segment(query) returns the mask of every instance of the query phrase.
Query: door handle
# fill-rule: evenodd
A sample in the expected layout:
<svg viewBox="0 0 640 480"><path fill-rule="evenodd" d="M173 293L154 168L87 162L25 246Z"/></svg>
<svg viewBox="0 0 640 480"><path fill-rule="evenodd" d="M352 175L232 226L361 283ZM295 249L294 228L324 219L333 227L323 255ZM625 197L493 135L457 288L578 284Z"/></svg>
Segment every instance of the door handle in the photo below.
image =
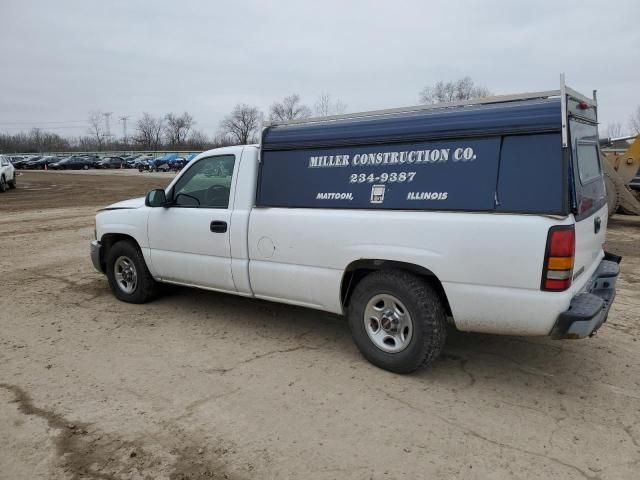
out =
<svg viewBox="0 0 640 480"><path fill-rule="evenodd" d="M594 220L594 231L596 234L600 231L601 227L601 221L600 217L596 217Z"/></svg>
<svg viewBox="0 0 640 480"><path fill-rule="evenodd" d="M212 221L210 224L210 231L216 233L223 233L227 232L227 222L223 221Z"/></svg>

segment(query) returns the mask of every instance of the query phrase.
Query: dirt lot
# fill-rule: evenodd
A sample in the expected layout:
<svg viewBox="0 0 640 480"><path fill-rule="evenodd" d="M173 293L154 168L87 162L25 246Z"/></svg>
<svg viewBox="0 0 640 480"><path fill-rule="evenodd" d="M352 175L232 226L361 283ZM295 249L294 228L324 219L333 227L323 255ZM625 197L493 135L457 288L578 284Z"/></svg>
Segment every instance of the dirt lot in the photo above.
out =
<svg viewBox="0 0 640 480"><path fill-rule="evenodd" d="M451 331L444 356L430 369L402 377L372 367L357 353L344 320L319 312L195 290L173 288L152 304L138 306L119 303L109 292L105 278L92 269L88 255L95 208L167 184L168 178L116 172L102 175L29 172L19 178L19 189L0 195L0 479L245 479L548 478L637 479L640 468L640 219L617 216L610 225L607 249L624 256L617 298L606 326L591 340L570 341L464 334Z"/></svg>

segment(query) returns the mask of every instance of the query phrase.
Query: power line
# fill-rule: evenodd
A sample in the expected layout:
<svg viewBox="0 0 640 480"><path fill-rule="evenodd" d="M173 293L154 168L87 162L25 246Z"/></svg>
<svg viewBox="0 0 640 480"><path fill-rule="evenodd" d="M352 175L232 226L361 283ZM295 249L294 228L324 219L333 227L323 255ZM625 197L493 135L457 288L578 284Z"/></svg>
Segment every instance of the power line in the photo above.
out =
<svg viewBox="0 0 640 480"><path fill-rule="evenodd" d="M26 130L36 128L34 129L47 130L70 129L76 129L85 128L90 125L56 126L41 126L30 124L29 126L25 126L17 127L18 126L10 127L2 127L3 130Z"/></svg>
<svg viewBox="0 0 640 480"><path fill-rule="evenodd" d="M40 125L49 124L53 124L76 123L86 123L86 120L69 120L67 121L37 121L15 122L0 122L0 125L23 125L42 124Z"/></svg>

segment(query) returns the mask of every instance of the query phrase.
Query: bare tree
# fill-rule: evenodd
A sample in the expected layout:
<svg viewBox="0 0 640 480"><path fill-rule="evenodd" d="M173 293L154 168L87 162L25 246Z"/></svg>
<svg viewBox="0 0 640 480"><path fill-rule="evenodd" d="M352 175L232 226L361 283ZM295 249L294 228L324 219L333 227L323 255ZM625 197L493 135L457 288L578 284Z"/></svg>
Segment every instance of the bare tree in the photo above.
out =
<svg viewBox="0 0 640 480"><path fill-rule="evenodd" d="M624 136L624 133L622 125L620 122L612 122L608 124L607 125L606 132L606 136L610 138L616 138Z"/></svg>
<svg viewBox="0 0 640 480"><path fill-rule="evenodd" d="M88 118L88 134L94 139L97 146L100 151L102 148L105 136L105 132L103 128L103 116L102 112L98 111L90 111Z"/></svg>
<svg viewBox="0 0 640 480"><path fill-rule="evenodd" d="M467 76L457 80L445 82L440 81L433 85L425 87L420 93L420 103L431 104L457 101L490 96L492 94L486 87L475 85L471 77Z"/></svg>
<svg viewBox="0 0 640 480"><path fill-rule="evenodd" d="M193 118L189 113L185 112L180 116L172 113L166 114L165 119L166 123L164 127L165 136L168 146L173 147L179 146L185 143L191 129L195 123Z"/></svg>
<svg viewBox="0 0 640 480"><path fill-rule="evenodd" d="M164 124L163 118L157 118L145 112L140 120L137 121L136 126L137 133L134 140L144 148L152 149L156 149L162 145L162 135Z"/></svg>
<svg viewBox="0 0 640 480"><path fill-rule="evenodd" d="M629 125L634 133L636 134L640 134L640 105L638 106L637 106L635 110L631 116L629 123Z"/></svg>
<svg viewBox="0 0 640 480"><path fill-rule="evenodd" d="M205 133L199 130L195 130L191 132L191 133L185 143L188 148L198 150L202 150L206 148L211 142L207 137Z"/></svg>
<svg viewBox="0 0 640 480"><path fill-rule="evenodd" d="M42 132L40 128L35 127L31 129L29 134L30 140L31 145L32 144L35 151L39 152L43 152L43 137Z"/></svg>
<svg viewBox="0 0 640 480"><path fill-rule="evenodd" d="M210 144L212 148L218 148L228 146L232 146L235 142L230 139L229 135L222 132L218 132L212 139Z"/></svg>
<svg viewBox="0 0 640 480"><path fill-rule="evenodd" d="M220 128L222 134L229 137L237 144L246 144L255 142L257 135L262 123L262 114L257 107L244 104L237 104L232 112L221 121Z"/></svg>
<svg viewBox="0 0 640 480"><path fill-rule="evenodd" d="M300 96L297 94L293 94L286 97L280 102L275 102L271 105L269 117L270 121L287 121L297 119L302 119L310 117L312 112L308 106L301 104Z"/></svg>
<svg viewBox="0 0 640 480"><path fill-rule="evenodd" d="M345 113L347 106L340 99L332 100L331 95L327 93L322 93L318 98L314 106L314 111L317 116L322 116L337 115Z"/></svg>

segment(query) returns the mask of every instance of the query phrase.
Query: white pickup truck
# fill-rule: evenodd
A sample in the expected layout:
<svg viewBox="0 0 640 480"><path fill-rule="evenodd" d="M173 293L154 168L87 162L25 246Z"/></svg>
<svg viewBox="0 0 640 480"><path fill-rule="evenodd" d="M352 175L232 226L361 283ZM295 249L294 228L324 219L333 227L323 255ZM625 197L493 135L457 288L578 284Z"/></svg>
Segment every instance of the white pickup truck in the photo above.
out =
<svg viewBox="0 0 640 480"><path fill-rule="evenodd" d="M404 374L434 360L444 347L447 321L460 330L501 334L582 338L592 335L605 321L614 296L620 257L602 252L607 224L606 195L598 152L596 101L563 86L560 90L433 106L363 113L270 125L263 132L260 145L220 148L199 154L166 188L149 192L146 197L117 203L96 213L96 239L91 244L91 258L96 269L106 274L115 297L138 304L153 299L158 281L308 307L347 316L355 343L366 358L379 367Z"/></svg>
<svg viewBox="0 0 640 480"><path fill-rule="evenodd" d="M9 188L16 188L17 181L16 180L16 174L15 169L8 157L0 155L0 192L5 192Z"/></svg>

